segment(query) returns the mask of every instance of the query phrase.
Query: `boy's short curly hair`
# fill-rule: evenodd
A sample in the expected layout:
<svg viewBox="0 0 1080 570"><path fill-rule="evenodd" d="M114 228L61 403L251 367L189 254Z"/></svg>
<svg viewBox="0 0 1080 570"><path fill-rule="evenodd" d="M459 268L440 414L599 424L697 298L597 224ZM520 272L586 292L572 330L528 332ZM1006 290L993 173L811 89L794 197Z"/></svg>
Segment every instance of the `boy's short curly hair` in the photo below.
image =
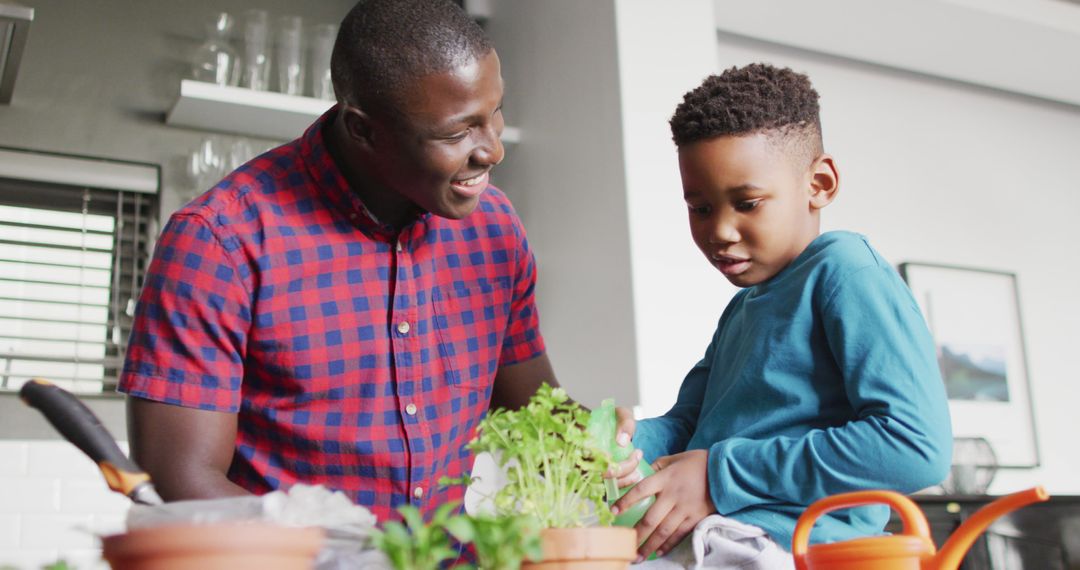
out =
<svg viewBox="0 0 1080 570"><path fill-rule="evenodd" d="M674 143L679 147L701 140L723 136L747 135L763 132L779 134L785 139L795 139L804 150L822 152L818 96L808 77L792 70L761 63L754 63L741 67L733 67L717 75L711 75L698 87L685 94L670 121Z"/></svg>

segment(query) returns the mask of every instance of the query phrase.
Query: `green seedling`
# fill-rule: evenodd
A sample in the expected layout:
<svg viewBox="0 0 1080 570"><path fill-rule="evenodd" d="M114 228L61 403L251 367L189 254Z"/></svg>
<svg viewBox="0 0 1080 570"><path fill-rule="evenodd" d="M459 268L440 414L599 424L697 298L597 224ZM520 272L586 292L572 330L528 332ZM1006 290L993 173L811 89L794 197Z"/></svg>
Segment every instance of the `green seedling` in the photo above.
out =
<svg viewBox="0 0 1080 570"><path fill-rule="evenodd" d="M483 570L517 570L525 559L540 559L542 552L539 530L533 518L519 515L498 517L486 516L460 516L452 518L447 524L446 529L454 538L463 543L471 543L475 549L477 561L477 567Z"/></svg>
<svg viewBox="0 0 1080 570"><path fill-rule="evenodd" d="M496 409L480 422L477 436L468 446L475 452L490 452L508 474L508 484L497 492L493 500L496 517L511 517L526 513L533 517L541 528L569 528L596 524L608 527L614 519L605 502L604 474L611 462L609 455L595 446L584 429L589 419L589 412L570 400L565 390L544 384L524 407L518 410Z"/></svg>
<svg viewBox="0 0 1080 570"><path fill-rule="evenodd" d="M410 505L399 507L404 523L393 521L387 523L375 535L375 544L387 557L396 570L436 570L444 562L456 559L460 553L450 545L452 538L462 544L473 544L479 568L485 570L517 570L525 558L537 559L542 555L538 528L534 520L525 516L499 517L471 517L467 515L451 513L458 507L458 503L449 503L437 508L430 521L425 522L417 508ZM470 569L471 565L456 565L461 570Z"/></svg>
<svg viewBox="0 0 1080 570"><path fill-rule="evenodd" d="M459 552L451 546L446 528L457 503L448 503L442 505L434 512L430 521L425 523L419 509L411 505L404 505L397 509L405 522L390 521L384 524L382 529L374 532L374 543L387 557L396 570L437 570L443 562L457 558Z"/></svg>

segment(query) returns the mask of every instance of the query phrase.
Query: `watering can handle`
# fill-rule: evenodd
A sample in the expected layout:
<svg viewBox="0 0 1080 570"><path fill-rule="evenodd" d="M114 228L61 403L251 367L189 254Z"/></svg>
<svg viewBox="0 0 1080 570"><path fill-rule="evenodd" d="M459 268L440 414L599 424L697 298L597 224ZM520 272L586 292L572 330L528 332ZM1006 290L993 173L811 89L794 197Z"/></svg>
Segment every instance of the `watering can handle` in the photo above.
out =
<svg viewBox="0 0 1080 570"><path fill-rule="evenodd" d="M903 524L904 534L922 537L933 547L928 523L923 513L910 499L894 491L873 490L844 493L827 497L813 503L798 519L793 536L792 553L797 570L808 570L805 560L811 531L817 519L828 512L840 509L876 504L886 504L899 513Z"/></svg>

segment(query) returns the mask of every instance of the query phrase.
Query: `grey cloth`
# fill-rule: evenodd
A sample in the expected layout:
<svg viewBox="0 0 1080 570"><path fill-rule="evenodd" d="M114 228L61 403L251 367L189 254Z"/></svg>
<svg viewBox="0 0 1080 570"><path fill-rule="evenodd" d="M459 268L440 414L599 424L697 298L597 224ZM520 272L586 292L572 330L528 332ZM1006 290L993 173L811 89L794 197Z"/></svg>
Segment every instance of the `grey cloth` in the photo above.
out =
<svg viewBox="0 0 1080 570"><path fill-rule="evenodd" d="M763 529L718 515L710 515L701 521L695 528L692 534L664 557L631 566L636 570L673 570L678 569L711 570L789 570L795 568L791 554L771 539Z"/></svg>

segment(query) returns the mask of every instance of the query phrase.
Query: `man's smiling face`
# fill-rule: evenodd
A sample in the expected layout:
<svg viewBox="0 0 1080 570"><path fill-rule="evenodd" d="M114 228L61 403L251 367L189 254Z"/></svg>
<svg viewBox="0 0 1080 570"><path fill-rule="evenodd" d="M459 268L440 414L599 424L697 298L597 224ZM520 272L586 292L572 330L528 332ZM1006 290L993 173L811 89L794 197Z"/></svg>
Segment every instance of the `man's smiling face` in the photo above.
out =
<svg viewBox="0 0 1080 570"><path fill-rule="evenodd" d="M479 197L488 185L490 170L503 159L504 151L500 138L504 125L501 107L503 90L499 58L492 49L487 54L446 72L427 75L413 80L395 99L394 108L372 116L372 151L369 175L378 185L406 199L420 209L442 217L460 219L470 214L478 204Z"/></svg>

